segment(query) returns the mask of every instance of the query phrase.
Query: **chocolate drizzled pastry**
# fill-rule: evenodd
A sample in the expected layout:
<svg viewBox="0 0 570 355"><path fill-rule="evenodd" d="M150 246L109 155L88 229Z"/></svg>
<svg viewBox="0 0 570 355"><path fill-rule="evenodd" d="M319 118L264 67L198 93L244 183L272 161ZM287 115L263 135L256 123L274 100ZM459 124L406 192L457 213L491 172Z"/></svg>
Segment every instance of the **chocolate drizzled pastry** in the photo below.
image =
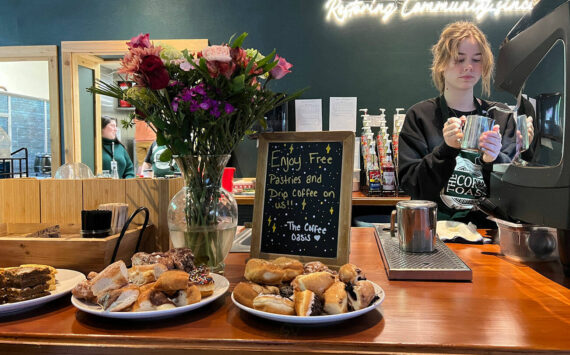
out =
<svg viewBox="0 0 570 355"><path fill-rule="evenodd" d="M281 296L286 298L290 298L293 296L294 292L294 290L292 286L290 285L283 285L279 287L279 292Z"/></svg>
<svg viewBox="0 0 570 355"><path fill-rule="evenodd" d="M189 248L173 248L166 252L155 252L150 254L142 252L134 254L131 259L133 265L144 265L160 263L166 266L170 270L176 269L188 272L192 271L195 267L194 262L194 256L192 252Z"/></svg>

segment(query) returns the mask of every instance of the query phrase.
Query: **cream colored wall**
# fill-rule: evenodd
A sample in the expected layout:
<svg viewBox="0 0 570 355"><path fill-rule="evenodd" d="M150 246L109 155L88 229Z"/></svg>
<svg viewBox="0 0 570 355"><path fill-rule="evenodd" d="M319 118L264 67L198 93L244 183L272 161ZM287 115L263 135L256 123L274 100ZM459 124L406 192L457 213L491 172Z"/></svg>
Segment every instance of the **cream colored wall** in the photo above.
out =
<svg viewBox="0 0 570 355"><path fill-rule="evenodd" d="M26 61L24 62L0 62L0 87L5 87L8 92L49 100L48 61Z"/></svg>

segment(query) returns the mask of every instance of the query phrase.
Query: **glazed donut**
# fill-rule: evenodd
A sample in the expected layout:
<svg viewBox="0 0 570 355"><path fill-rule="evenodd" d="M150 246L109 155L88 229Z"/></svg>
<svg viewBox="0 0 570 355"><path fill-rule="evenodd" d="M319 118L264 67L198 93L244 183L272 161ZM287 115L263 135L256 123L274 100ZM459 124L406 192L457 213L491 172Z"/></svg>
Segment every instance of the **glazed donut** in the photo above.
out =
<svg viewBox="0 0 570 355"><path fill-rule="evenodd" d="M179 270L169 270L161 274L156 281L154 287L155 290L162 291L169 295L171 295L180 290L184 290L187 288L189 280L189 274L183 271Z"/></svg>
<svg viewBox="0 0 570 355"><path fill-rule="evenodd" d="M253 308L253 301L258 295L263 294L270 294L279 295L279 288L272 286L263 286L250 282L241 282L234 288L233 293L234 297L239 303L251 308Z"/></svg>
<svg viewBox="0 0 570 355"><path fill-rule="evenodd" d="M357 281L366 279L363 273L362 274L362 270L355 265L351 264L344 264L339 270L339 275L340 281L344 282L348 284L352 284L356 282Z"/></svg>
<svg viewBox="0 0 570 355"><path fill-rule="evenodd" d="M304 273L304 267L302 263L298 260L286 257L280 257L272 261L272 262L283 269L284 273L283 282L288 282L292 280L297 276Z"/></svg>
<svg viewBox="0 0 570 355"><path fill-rule="evenodd" d="M256 310L272 313L286 315L295 315L295 310L293 301L287 298L282 297L278 295L258 295L253 301L253 308Z"/></svg>
<svg viewBox="0 0 570 355"><path fill-rule="evenodd" d="M291 284L295 290L302 291L309 290L314 292L317 296L322 297L326 289L327 289L335 282L335 277L331 274L325 271L308 274L300 275L295 278Z"/></svg>
<svg viewBox="0 0 570 355"><path fill-rule="evenodd" d="M325 291L324 296L324 311L328 314L339 314L348 312L348 308L347 293L345 290L346 285L343 282L337 281Z"/></svg>
<svg viewBox="0 0 570 355"><path fill-rule="evenodd" d="M369 306L376 298L375 290L373 285L370 281L362 280L357 282L353 285L348 285L347 287L349 304L353 310L357 310L365 308Z"/></svg>
<svg viewBox="0 0 570 355"><path fill-rule="evenodd" d="M321 314L323 310L323 305L321 300L317 297L315 293L309 290L299 291L295 292L294 300L295 304L295 311L298 316L316 316Z"/></svg>
<svg viewBox="0 0 570 355"><path fill-rule="evenodd" d="M280 267L275 264L265 260L261 259L257 259L253 258L248 261L246 265L244 275L247 280L255 283L273 285L277 285L281 284L283 278L285 273Z"/></svg>

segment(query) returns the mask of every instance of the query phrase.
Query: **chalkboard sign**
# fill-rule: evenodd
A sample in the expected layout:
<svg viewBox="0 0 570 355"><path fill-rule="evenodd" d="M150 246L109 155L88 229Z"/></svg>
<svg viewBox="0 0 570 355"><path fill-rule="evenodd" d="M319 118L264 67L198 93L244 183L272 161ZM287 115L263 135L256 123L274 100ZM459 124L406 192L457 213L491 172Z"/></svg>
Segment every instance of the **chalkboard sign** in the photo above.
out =
<svg viewBox="0 0 570 355"><path fill-rule="evenodd" d="M304 262L318 260L328 265L341 265L348 262L351 213L352 179L354 148L354 132L303 132L265 133L260 135L256 183L256 190L253 221L251 256L257 258L272 258L280 256L294 257Z"/></svg>

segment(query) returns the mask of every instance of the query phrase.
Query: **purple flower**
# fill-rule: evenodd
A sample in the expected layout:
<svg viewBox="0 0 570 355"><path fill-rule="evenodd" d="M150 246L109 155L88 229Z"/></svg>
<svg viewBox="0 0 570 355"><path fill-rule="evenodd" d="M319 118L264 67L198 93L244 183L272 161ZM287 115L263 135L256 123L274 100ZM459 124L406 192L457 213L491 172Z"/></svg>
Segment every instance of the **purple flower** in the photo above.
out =
<svg viewBox="0 0 570 355"><path fill-rule="evenodd" d="M221 114L218 108L218 106L213 106L211 110L210 109L210 113L216 118L219 118Z"/></svg>
<svg viewBox="0 0 570 355"><path fill-rule="evenodd" d="M172 108L174 112L177 112L178 108L178 98L175 98L172 103Z"/></svg>
<svg viewBox="0 0 570 355"><path fill-rule="evenodd" d="M224 110L226 114L229 114L235 111L235 109L230 103L226 102L224 106Z"/></svg>
<svg viewBox="0 0 570 355"><path fill-rule="evenodd" d="M189 101L191 100L193 95L192 96L192 91L186 88L182 91L182 95L181 97L183 101Z"/></svg>
<svg viewBox="0 0 570 355"><path fill-rule="evenodd" d="M201 103L200 103L199 107L204 110L208 110L210 108L210 104L207 99L206 101L205 101Z"/></svg>
<svg viewBox="0 0 570 355"><path fill-rule="evenodd" d="M203 84L200 84L193 88L193 91L203 96L207 95L206 94Z"/></svg>
<svg viewBox="0 0 570 355"><path fill-rule="evenodd" d="M190 112L194 112L198 110L199 108L200 110L200 107L197 102L193 101L192 100L189 107L190 111Z"/></svg>

